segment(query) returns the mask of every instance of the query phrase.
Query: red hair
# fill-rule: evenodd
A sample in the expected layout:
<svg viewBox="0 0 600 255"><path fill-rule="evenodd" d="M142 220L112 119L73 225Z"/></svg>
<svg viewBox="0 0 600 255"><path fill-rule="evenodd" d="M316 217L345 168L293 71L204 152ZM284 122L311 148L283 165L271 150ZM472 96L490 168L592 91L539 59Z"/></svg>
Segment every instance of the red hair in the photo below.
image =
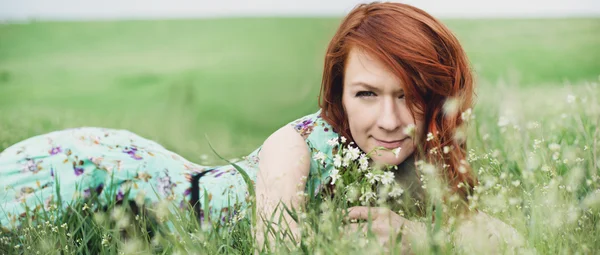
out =
<svg viewBox="0 0 600 255"><path fill-rule="evenodd" d="M466 163L466 141L455 139L455 134L463 124L460 114L471 107L474 87L472 73L465 53L456 38L445 25L422 10L405 4L397 3L373 3L358 5L345 17L330 43L326 52L319 104L322 110L321 117L329 123L339 134L352 139L347 118L342 105L343 80L346 60L351 48L358 47L383 62L401 79L407 105L414 117L425 120L425 129L415 141L423 143L420 157L431 163L444 164L443 174L453 192L457 193L466 201L468 195L477 182ZM449 99L459 99L455 114L445 114L443 110L444 103ZM426 133L432 133L435 139L425 142ZM453 148L447 153L441 152L444 145Z"/></svg>

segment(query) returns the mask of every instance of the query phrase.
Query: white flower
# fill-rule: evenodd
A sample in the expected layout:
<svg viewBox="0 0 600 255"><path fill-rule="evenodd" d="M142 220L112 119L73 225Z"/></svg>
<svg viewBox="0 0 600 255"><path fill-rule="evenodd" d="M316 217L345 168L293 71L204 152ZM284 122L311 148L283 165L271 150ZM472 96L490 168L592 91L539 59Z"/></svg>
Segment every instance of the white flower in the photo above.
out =
<svg viewBox="0 0 600 255"><path fill-rule="evenodd" d="M393 152L396 158L400 157L399 156L399 154L402 148L400 147L399 147L395 149L394 148Z"/></svg>
<svg viewBox="0 0 600 255"><path fill-rule="evenodd" d="M462 113L461 114L461 118L463 121L467 121L472 118L472 110L473 109L469 108L467 110Z"/></svg>
<svg viewBox="0 0 600 255"><path fill-rule="evenodd" d="M348 149L345 153L349 156L351 160L356 160L360 155L360 149L356 147L352 147L348 146Z"/></svg>
<svg viewBox="0 0 600 255"><path fill-rule="evenodd" d="M422 165L421 170L423 173L428 174L430 175L435 173L436 171L436 170L435 166L426 163Z"/></svg>
<svg viewBox="0 0 600 255"><path fill-rule="evenodd" d="M414 124L410 124L406 126L403 131L404 133L405 134L410 137L414 137L415 133L415 126Z"/></svg>
<svg viewBox="0 0 600 255"><path fill-rule="evenodd" d="M350 186L346 186L347 191L346 195L349 202L353 202L357 200L360 192L358 188L354 185L348 185Z"/></svg>
<svg viewBox="0 0 600 255"><path fill-rule="evenodd" d="M444 146L443 148L443 152L444 154L448 154L452 148L452 146Z"/></svg>
<svg viewBox="0 0 600 255"><path fill-rule="evenodd" d="M336 168L337 168L341 167L342 163L342 157L339 155L335 155L334 158L333 163Z"/></svg>
<svg viewBox="0 0 600 255"><path fill-rule="evenodd" d="M380 175L380 179L382 184L386 185L390 184L394 182L394 173L391 172L391 171L387 171Z"/></svg>
<svg viewBox="0 0 600 255"><path fill-rule="evenodd" d="M365 154L361 154L359 160L359 165L360 163L359 170L360 171L366 171L369 165L369 163L368 159Z"/></svg>
<svg viewBox="0 0 600 255"><path fill-rule="evenodd" d="M342 159L342 166L344 167L348 167L350 165L351 159L349 154L347 153L345 153L345 155Z"/></svg>
<svg viewBox="0 0 600 255"><path fill-rule="evenodd" d="M389 196L395 198L399 197L403 194L404 190L399 186L395 186L389 194Z"/></svg>
<svg viewBox="0 0 600 255"><path fill-rule="evenodd" d="M334 147L338 145L338 140L337 138L333 138L329 140L328 139L327 144L330 146Z"/></svg>
<svg viewBox="0 0 600 255"><path fill-rule="evenodd" d="M308 194L301 190L302 191L299 191L295 194L299 197L306 197Z"/></svg>
<svg viewBox="0 0 600 255"><path fill-rule="evenodd" d="M576 98L574 95L570 94L566 96L568 97L567 98L566 100L568 104L571 104L575 102Z"/></svg>
<svg viewBox="0 0 600 255"><path fill-rule="evenodd" d="M434 139L434 137L432 133L430 132L428 132L427 136L426 141L430 141Z"/></svg>
<svg viewBox="0 0 600 255"><path fill-rule="evenodd" d="M365 175L365 176L369 182L369 183L373 184L378 181L379 181L380 177L378 175L374 175L374 174L370 172Z"/></svg>
<svg viewBox="0 0 600 255"><path fill-rule="evenodd" d="M443 106L443 110L445 115L448 116L455 116L455 115L458 111L459 106L460 102L457 98L447 98Z"/></svg>
<svg viewBox="0 0 600 255"><path fill-rule="evenodd" d="M331 183L329 184L334 185L337 180L338 179L342 176L339 175L339 171L338 169L334 169L334 171L333 169L330 176L331 178Z"/></svg>
<svg viewBox="0 0 600 255"><path fill-rule="evenodd" d="M548 148L552 151L559 151L560 149L560 145L556 143L553 143L549 145Z"/></svg>
<svg viewBox="0 0 600 255"><path fill-rule="evenodd" d="M346 142L346 138L343 136L340 137L341 143L345 143Z"/></svg>
<svg viewBox="0 0 600 255"><path fill-rule="evenodd" d="M326 159L326 155L322 152L320 151L316 153L313 157L317 162L322 162Z"/></svg>
<svg viewBox="0 0 600 255"><path fill-rule="evenodd" d="M415 135L415 125L413 124L408 124L404 129L404 131L403 129L405 135L412 137Z"/></svg>
<svg viewBox="0 0 600 255"><path fill-rule="evenodd" d="M500 127L504 127L508 125L509 123L509 119L504 116L500 116L500 117L497 124Z"/></svg>
<svg viewBox="0 0 600 255"><path fill-rule="evenodd" d="M516 187L518 187L520 185L520 181L518 180L516 180L512 182L512 185Z"/></svg>
<svg viewBox="0 0 600 255"><path fill-rule="evenodd" d="M367 203L372 200L376 198L376 194L373 192L367 192L363 194L360 198L361 201L366 204Z"/></svg>
<svg viewBox="0 0 600 255"><path fill-rule="evenodd" d="M540 123L539 122L531 121L527 123L527 129L535 129L540 127Z"/></svg>

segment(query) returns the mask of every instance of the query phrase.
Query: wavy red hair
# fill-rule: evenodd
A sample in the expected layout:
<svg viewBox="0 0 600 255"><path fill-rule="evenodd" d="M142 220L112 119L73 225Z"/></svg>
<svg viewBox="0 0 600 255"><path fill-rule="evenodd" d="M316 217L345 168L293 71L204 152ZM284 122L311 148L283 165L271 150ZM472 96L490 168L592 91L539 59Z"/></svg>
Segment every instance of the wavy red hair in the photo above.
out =
<svg viewBox="0 0 600 255"><path fill-rule="evenodd" d="M400 78L408 106L413 116L424 120L426 129L416 141L423 143L418 158L444 166L443 174L453 192L459 194L465 201L477 181L466 163L466 141L455 139L455 134L465 124L459 114L471 108L474 87L472 74L467 57L457 39L445 25L424 11L409 5L398 3L376 3L358 5L345 17L330 43L326 52L319 104L322 110L321 117L331 124L335 131L351 140L352 136L342 104L343 81L346 59L351 48L358 47L383 62ZM443 107L447 99L459 99L455 114L445 114ZM427 142L425 136L430 132L436 138ZM452 148L448 153L441 152L444 145ZM465 188L459 188L459 183L463 184Z"/></svg>

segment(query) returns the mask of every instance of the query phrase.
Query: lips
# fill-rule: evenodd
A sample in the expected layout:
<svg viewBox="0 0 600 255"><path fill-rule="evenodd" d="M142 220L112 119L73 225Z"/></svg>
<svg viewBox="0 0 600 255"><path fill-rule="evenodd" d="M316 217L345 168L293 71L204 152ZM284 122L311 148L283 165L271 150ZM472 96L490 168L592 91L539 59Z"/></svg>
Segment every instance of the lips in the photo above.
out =
<svg viewBox="0 0 600 255"><path fill-rule="evenodd" d="M387 149L393 149L397 148L401 146L403 142L406 138L399 140L381 140L374 138L374 141L375 139L377 145L383 147Z"/></svg>

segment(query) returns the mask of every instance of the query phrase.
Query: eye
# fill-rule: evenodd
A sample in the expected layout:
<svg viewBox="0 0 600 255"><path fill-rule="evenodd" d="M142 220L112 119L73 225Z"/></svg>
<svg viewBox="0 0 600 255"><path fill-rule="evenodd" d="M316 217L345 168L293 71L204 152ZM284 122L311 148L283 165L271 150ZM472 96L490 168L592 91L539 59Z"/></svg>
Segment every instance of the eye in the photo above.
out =
<svg viewBox="0 0 600 255"><path fill-rule="evenodd" d="M360 91L356 93L356 97L367 97L376 96L376 94L370 91Z"/></svg>
<svg viewBox="0 0 600 255"><path fill-rule="evenodd" d="M405 99L405 95L403 94L399 96L398 99Z"/></svg>

